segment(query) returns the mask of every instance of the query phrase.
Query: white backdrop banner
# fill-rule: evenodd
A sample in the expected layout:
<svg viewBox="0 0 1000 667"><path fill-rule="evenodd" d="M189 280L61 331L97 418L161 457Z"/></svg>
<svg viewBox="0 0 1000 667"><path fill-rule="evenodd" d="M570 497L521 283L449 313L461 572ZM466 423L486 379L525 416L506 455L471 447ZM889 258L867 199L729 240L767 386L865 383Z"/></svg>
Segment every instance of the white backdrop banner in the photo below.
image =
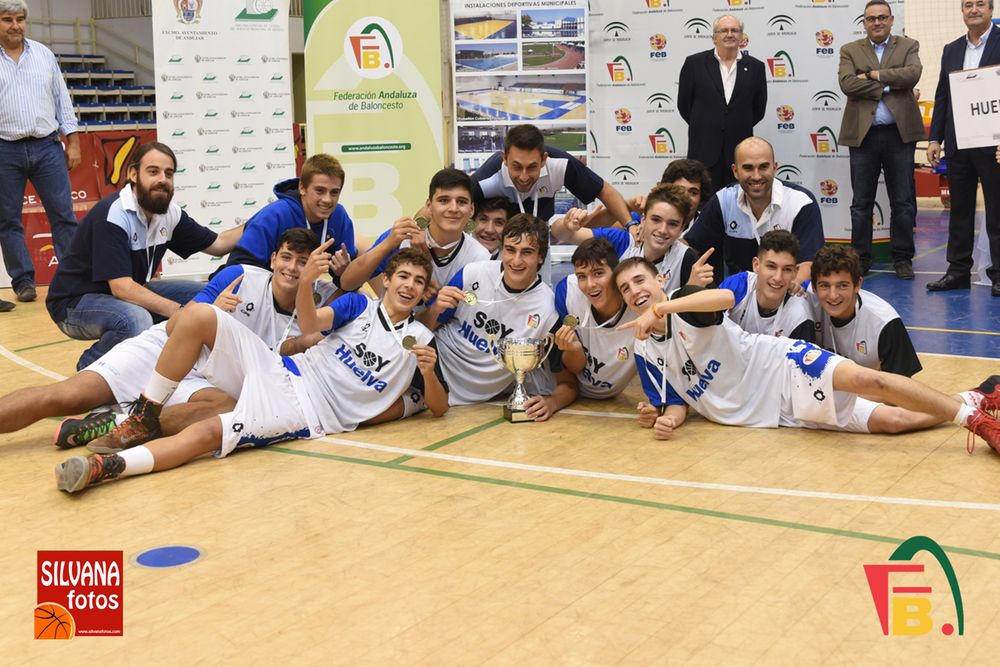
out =
<svg viewBox="0 0 1000 667"><path fill-rule="evenodd" d="M248 0L241 2L152 0L158 139L173 148L179 163L175 179L175 201L198 222L219 232L245 222L252 214L273 199L272 189L275 182L295 176L288 24L288 0ZM214 270L220 260L200 253L184 260L169 252L163 263L163 275L173 276L201 274Z"/></svg>
<svg viewBox="0 0 1000 667"><path fill-rule="evenodd" d="M774 144L779 178L800 184L811 190L820 202L827 241L850 242L850 207L851 200L849 149L838 145L837 137L846 100L838 84L839 48L864 36L862 2L832 0L591 0L589 69L590 77L590 166L612 182L626 197L645 192L659 179L667 163L687 155L687 126L676 109L679 69L688 55L712 48L712 24L720 15L731 14L744 21L746 38L742 50L765 63L768 80L767 113L754 132ZM889 207L884 185L880 183L873 218L876 239L888 237ZM890 0L897 27L904 25L903 0ZM935 60L924 54L924 66L934 66Z"/></svg>

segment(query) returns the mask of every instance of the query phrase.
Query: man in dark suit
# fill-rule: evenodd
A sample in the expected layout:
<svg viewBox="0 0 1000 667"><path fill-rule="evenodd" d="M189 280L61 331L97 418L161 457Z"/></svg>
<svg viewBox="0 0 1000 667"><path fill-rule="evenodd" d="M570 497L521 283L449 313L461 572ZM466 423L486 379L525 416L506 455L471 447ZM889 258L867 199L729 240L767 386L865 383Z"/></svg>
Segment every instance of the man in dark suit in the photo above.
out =
<svg viewBox="0 0 1000 667"><path fill-rule="evenodd" d="M977 189L981 180L984 192L986 225L992 262L986 273L992 282L992 296L1000 296L1000 165L996 161L993 147L958 149L950 95L949 74L954 71L1000 64L1000 27L992 26L993 0L962 0L961 9L968 34L944 46L932 120L927 158L932 165L940 164L942 144L947 148L947 163L951 202L947 256L949 267L944 277L927 285L929 291L938 291L970 288Z"/></svg>
<svg viewBox="0 0 1000 667"><path fill-rule="evenodd" d="M714 22L713 41L715 48L687 57L679 74L678 111L689 125L687 158L699 160L708 168L715 188L720 189L734 181L732 168L735 146L753 134L753 128L764 116L767 99L765 70L763 62L740 52L739 47L743 37L743 21L725 14Z"/></svg>
<svg viewBox="0 0 1000 667"><path fill-rule="evenodd" d="M869 0L864 11L865 37L845 44L840 51L839 81L847 100L838 142L849 147L853 196L851 205L852 245L858 253L863 274L871 267L872 214L880 172L884 172L891 208L890 234L892 257L896 275L902 279L913 279L914 235L913 229L915 220L913 158L916 142L924 138L923 120L913 91L923 71L919 57L919 43L915 40L891 34L894 19L888 0Z"/></svg>

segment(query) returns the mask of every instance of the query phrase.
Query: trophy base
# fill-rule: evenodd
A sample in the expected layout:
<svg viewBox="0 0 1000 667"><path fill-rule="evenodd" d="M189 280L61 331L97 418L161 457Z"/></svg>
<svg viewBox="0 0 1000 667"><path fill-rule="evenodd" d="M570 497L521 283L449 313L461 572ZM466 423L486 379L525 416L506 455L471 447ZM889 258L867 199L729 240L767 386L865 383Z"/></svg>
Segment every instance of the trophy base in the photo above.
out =
<svg viewBox="0 0 1000 667"><path fill-rule="evenodd" d="M533 422L532 418L528 416L524 410L513 410L505 404L503 410L504 419L511 423L516 423Z"/></svg>

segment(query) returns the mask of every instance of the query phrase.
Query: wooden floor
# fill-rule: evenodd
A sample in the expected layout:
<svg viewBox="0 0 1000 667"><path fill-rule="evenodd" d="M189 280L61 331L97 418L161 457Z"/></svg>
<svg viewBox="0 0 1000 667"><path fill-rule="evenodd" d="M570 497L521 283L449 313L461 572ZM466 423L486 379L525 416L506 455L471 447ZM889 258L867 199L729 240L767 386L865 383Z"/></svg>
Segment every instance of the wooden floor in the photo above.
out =
<svg viewBox="0 0 1000 667"><path fill-rule="evenodd" d="M966 432L951 426L898 437L726 428L694 418L671 443L656 442L627 418L640 393L637 386L616 402L584 402L546 424L507 425L494 405L455 409L440 421L423 417L348 434L197 462L170 472L126 480L71 497L56 490L51 468L66 456L51 445L52 419L0 438L0 652L4 664L264 664L407 665L899 664L920 659L922 664L992 664L1000 649L1000 459L982 442L971 456L965 452ZM124 637L50 642L32 640L37 549L122 549L127 560L146 549L167 544L195 545L204 555L192 564L164 571L125 565ZM903 583L932 586L934 631L922 637L883 637L863 571L865 563L884 563L900 541L927 534L946 547L962 590L966 635L945 637L938 628L956 618L944 576L926 555L927 572ZM39 302L0 316L0 385L5 391L50 381L40 373L69 374L84 343L63 341ZM926 356L920 379L946 391L963 389L1000 370L1000 361Z"/></svg>

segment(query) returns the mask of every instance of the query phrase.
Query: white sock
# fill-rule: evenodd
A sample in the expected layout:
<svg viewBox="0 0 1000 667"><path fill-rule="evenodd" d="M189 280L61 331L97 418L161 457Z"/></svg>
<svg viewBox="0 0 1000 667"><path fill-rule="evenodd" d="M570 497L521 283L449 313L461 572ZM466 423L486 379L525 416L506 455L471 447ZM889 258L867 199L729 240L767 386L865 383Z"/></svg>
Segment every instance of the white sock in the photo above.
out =
<svg viewBox="0 0 1000 667"><path fill-rule="evenodd" d="M965 404L971 406L978 408L981 406L983 395L977 391L964 391L957 394Z"/></svg>
<svg viewBox="0 0 1000 667"><path fill-rule="evenodd" d="M972 406L963 404L959 409L952 421L956 424L965 427L967 424L969 417L976 412L977 408Z"/></svg>
<svg viewBox="0 0 1000 667"><path fill-rule="evenodd" d="M172 380L161 375L154 370L142 394L149 400L162 406L172 395L180 382Z"/></svg>
<svg viewBox="0 0 1000 667"><path fill-rule="evenodd" d="M152 452L146 447L141 445L129 449L123 450L117 454L125 461L125 468L121 475L123 477L134 476L151 472L154 466L154 458Z"/></svg>

